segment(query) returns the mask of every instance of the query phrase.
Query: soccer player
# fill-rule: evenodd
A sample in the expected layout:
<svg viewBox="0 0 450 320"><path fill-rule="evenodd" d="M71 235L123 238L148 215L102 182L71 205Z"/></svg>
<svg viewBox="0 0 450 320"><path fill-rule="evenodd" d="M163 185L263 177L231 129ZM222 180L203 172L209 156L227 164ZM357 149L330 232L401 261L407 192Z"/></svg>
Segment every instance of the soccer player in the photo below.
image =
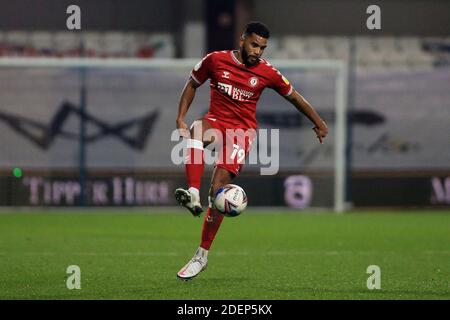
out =
<svg viewBox="0 0 450 320"><path fill-rule="evenodd" d="M253 137L250 133L243 139L229 136L229 129L253 130L257 128L256 114L256 104L263 90L268 87L273 89L291 103L314 124L313 129L321 144L328 133L327 125L313 108L292 86L287 79L268 62L261 57L268 44L269 31L265 25L259 22L250 22L241 36L239 50L212 52L205 56L193 69L180 97L178 116L176 120L176 126L181 136L187 139L187 156L185 163L188 189L177 188L175 192L177 202L188 209L194 216L200 216L203 210L200 201L200 184L204 169L203 153L204 147L213 142L215 138L207 139L204 134L208 129L215 129L223 135L223 145L214 169L209 192L209 206L204 219L200 245L193 257L177 274L178 279L190 280L206 268L208 261L208 252L224 217L213 206L214 195L223 186L232 182L232 179L238 175L249 152ZM195 96L196 89L209 79L210 81L210 105L208 113L193 123L189 131L184 119Z"/></svg>

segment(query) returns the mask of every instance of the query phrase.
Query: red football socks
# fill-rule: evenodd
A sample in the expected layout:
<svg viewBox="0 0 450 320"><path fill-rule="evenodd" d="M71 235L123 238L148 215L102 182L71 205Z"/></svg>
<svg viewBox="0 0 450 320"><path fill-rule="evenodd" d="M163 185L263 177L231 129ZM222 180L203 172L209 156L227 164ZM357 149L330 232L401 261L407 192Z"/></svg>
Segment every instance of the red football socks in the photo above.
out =
<svg viewBox="0 0 450 320"><path fill-rule="evenodd" d="M202 236L200 246L201 247L207 250L209 250L217 232L219 228L224 217L224 215L220 214L216 209L208 208L208 210L203 223Z"/></svg>
<svg viewBox="0 0 450 320"><path fill-rule="evenodd" d="M201 180L204 170L204 158L203 144L200 140L188 139L187 144L187 156L185 160L185 164L187 180L188 186L200 190Z"/></svg>
<svg viewBox="0 0 450 320"><path fill-rule="evenodd" d="M187 144L187 155L185 162L187 181L190 188L195 188L200 191L201 180L204 170L204 157L203 143L200 141L192 139L188 139ZM208 208L208 210L203 223L202 235L200 247L209 250L222 221L224 216L215 209Z"/></svg>

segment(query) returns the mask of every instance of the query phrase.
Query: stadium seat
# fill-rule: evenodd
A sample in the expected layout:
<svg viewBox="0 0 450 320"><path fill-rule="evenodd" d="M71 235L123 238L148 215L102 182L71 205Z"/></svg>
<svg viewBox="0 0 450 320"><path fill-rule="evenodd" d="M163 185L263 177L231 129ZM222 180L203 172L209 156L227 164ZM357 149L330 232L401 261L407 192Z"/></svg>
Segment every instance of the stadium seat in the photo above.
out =
<svg viewBox="0 0 450 320"><path fill-rule="evenodd" d="M102 50L103 55L105 55L109 57L122 57L126 56L125 37L124 33L120 32L107 32L104 34L103 41L104 45L102 49L103 51Z"/></svg>
<svg viewBox="0 0 450 320"><path fill-rule="evenodd" d="M304 52L304 42L302 38L297 36L288 35L288 36L283 37L283 38L280 43L282 50L286 51L283 55L290 59L295 59L300 58L304 55L303 50Z"/></svg>
<svg viewBox="0 0 450 320"><path fill-rule="evenodd" d="M19 31L10 31L5 34L4 38L6 46L6 53L13 56L32 55L33 51L31 48L30 40L30 36L29 32Z"/></svg>
<svg viewBox="0 0 450 320"><path fill-rule="evenodd" d="M309 36L304 38L304 48L303 52L305 57L308 59L325 59L329 58L329 52L327 49L326 42L327 40L323 37L313 36Z"/></svg>
<svg viewBox="0 0 450 320"><path fill-rule="evenodd" d="M80 33L76 32L68 32L64 31L55 33L54 37L54 41L55 51L57 56L77 56L80 54L81 38Z"/></svg>
<svg viewBox="0 0 450 320"><path fill-rule="evenodd" d="M142 40L144 37L143 33L135 32L128 32L124 34L123 42L124 46L124 51L127 56L131 57L135 57L137 56L140 45L140 43L144 40Z"/></svg>
<svg viewBox="0 0 450 320"><path fill-rule="evenodd" d="M328 38L328 40L326 43L326 47L328 51L329 58L332 59L348 60L349 56L350 44L350 40L348 37L342 36L335 36Z"/></svg>
<svg viewBox="0 0 450 320"><path fill-rule="evenodd" d="M146 34L144 37L141 47L140 47L138 55L143 58L173 58L175 55L175 49L172 36L169 34L162 33L158 34Z"/></svg>
<svg viewBox="0 0 450 320"><path fill-rule="evenodd" d="M269 60L274 59L279 59L277 56L278 54L281 50L280 44L280 40L278 37L274 37L272 36L269 41L268 44L268 45L264 52L263 57L269 59Z"/></svg>
<svg viewBox="0 0 450 320"><path fill-rule="evenodd" d="M87 56L102 56L104 47L103 34L98 32L87 32L82 34L82 41L86 55Z"/></svg>
<svg viewBox="0 0 450 320"><path fill-rule="evenodd" d="M368 37L356 37L355 40L356 59L357 67L364 69L367 68L372 68L381 65L382 57L381 53L378 46L376 46L372 39Z"/></svg>
<svg viewBox="0 0 450 320"><path fill-rule="evenodd" d="M29 32L19 31L9 31L4 35L6 43L13 45L19 45L24 46L29 45L30 36Z"/></svg>
<svg viewBox="0 0 450 320"><path fill-rule="evenodd" d="M282 60L289 59L289 53L285 50L281 49L273 55L273 59L278 59Z"/></svg>
<svg viewBox="0 0 450 320"><path fill-rule="evenodd" d="M30 43L32 47L36 50L35 54L38 55L42 55L46 56L53 55L53 54L55 50L55 46L53 38L54 33L50 32L42 31L35 31L30 34Z"/></svg>

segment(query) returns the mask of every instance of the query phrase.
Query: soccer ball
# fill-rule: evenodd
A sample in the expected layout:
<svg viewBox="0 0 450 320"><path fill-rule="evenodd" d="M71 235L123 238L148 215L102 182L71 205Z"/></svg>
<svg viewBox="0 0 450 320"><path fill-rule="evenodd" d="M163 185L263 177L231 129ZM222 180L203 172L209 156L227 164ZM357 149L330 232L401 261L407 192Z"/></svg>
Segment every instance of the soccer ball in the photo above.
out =
<svg viewBox="0 0 450 320"><path fill-rule="evenodd" d="M240 186L233 184L227 184L221 188L217 191L215 196L214 203L215 208L221 213L229 217L234 217L240 215L244 211L246 207L248 202L246 194L244 190Z"/></svg>

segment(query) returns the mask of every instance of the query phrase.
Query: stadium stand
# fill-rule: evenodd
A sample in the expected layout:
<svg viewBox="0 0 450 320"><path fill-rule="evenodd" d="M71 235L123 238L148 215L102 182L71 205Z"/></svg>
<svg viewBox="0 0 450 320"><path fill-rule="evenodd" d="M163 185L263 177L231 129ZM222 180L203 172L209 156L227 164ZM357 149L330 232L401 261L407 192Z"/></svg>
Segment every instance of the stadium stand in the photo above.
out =
<svg viewBox="0 0 450 320"><path fill-rule="evenodd" d="M0 33L0 56L42 56L65 57L81 56L83 54L89 57L97 57L112 58L116 57L127 58L152 58L156 57L165 58L173 58L175 50L171 34L150 34L112 31L108 32L85 32L81 33L73 32L57 32L35 31L31 32L19 31L9 31Z"/></svg>
<svg viewBox="0 0 450 320"><path fill-rule="evenodd" d="M429 43L428 38L408 37L371 37L359 36L355 38L356 59L357 65L361 69L372 68L393 68L402 69L430 68L443 64L437 62L443 60L442 56L450 56L450 50L443 54L442 49L438 55L435 50L428 50L424 44ZM275 59L340 59L345 60L349 59L350 53L350 38L342 36L325 37L311 36L302 37L290 35L279 39L271 39L272 48L266 52L268 58ZM442 45L445 39L441 38L436 41Z"/></svg>
<svg viewBox="0 0 450 320"><path fill-rule="evenodd" d="M66 57L80 56L112 58L171 58L175 57L174 40L170 34L150 34L138 32L121 32L117 31L101 32L57 32L35 31L31 32L17 31L0 32L0 56L43 56ZM357 36L355 40L355 55L358 69L384 68L411 69L437 67L450 64L450 38L422 38L410 36L398 37L379 37ZM270 59L335 59L348 60L350 56L350 38L343 36L331 36L333 37L288 35L281 38L272 37L270 45L266 51L265 56Z"/></svg>

